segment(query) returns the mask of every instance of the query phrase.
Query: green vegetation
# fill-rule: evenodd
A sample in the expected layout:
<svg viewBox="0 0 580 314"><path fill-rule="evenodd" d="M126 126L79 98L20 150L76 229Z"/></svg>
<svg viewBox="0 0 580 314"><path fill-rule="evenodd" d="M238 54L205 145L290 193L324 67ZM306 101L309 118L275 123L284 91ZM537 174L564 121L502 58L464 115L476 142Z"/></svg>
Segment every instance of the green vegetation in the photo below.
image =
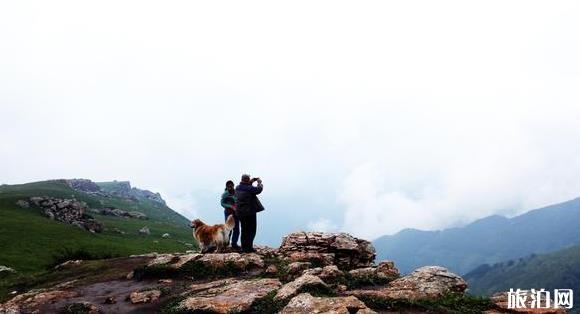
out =
<svg viewBox="0 0 580 314"><path fill-rule="evenodd" d="M580 290L580 246L574 246L569 248L557 251L549 254L535 255L490 265L486 264L482 265L464 276L469 285L471 294L489 295L501 291L507 291L511 288L529 289L534 288L538 289L543 288L548 290L559 289L572 289L576 291Z"/></svg>
<svg viewBox="0 0 580 314"><path fill-rule="evenodd" d="M380 298L367 296L359 296L358 298L362 301L369 307L375 310L383 311L396 310L397 312L407 310L412 312L441 313L455 313L459 314L476 313L481 313L488 310L497 309L497 306L492 303L489 299L485 298L450 293L438 300L424 300L418 301L402 300L388 300Z"/></svg>
<svg viewBox="0 0 580 314"><path fill-rule="evenodd" d="M0 246L2 250L0 257L0 264L13 268L18 271L18 276L39 276L46 270L67 259L95 259L153 252L182 252L196 248L184 245L184 243L194 243L187 219L161 204L150 200L133 201L116 197L108 197L89 194L74 190L62 181L56 180L17 185L0 185ZM48 196L60 198L74 198L86 202L92 209L107 206L144 212L150 219L144 220L92 214L96 219L106 225L102 234L93 234L72 225L51 220L41 215L40 210L32 206L26 210L15 205L18 200L27 200L33 196ZM0 280L0 297L3 289L15 280L12 275L10 280L6 279ZM138 230L145 226L150 229L151 234L147 236L140 235ZM162 238L163 233L169 233L171 238Z"/></svg>
<svg viewBox="0 0 580 314"><path fill-rule="evenodd" d="M362 287L375 286L380 286L385 285L390 282L398 278L395 277L390 278L388 277L381 277L377 275L361 276L354 276L347 272L343 278L340 278L339 283L346 285L350 289L354 289Z"/></svg>

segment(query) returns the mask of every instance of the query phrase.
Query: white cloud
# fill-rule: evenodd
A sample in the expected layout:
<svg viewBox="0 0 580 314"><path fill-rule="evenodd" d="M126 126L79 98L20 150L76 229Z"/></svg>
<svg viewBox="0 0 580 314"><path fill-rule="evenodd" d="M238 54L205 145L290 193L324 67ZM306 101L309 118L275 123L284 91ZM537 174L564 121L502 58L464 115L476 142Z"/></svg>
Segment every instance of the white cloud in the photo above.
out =
<svg viewBox="0 0 580 314"><path fill-rule="evenodd" d="M314 221L308 223L307 228L307 229L311 231L328 232L333 232L338 231L339 227L333 222L330 220L326 218L319 218L318 220Z"/></svg>

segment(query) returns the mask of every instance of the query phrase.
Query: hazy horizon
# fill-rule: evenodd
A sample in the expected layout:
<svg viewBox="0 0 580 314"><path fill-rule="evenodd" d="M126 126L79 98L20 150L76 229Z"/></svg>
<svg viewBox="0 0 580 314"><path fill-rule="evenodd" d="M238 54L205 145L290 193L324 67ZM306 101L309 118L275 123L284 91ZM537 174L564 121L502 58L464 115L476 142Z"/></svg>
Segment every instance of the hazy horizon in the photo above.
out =
<svg viewBox="0 0 580 314"><path fill-rule="evenodd" d="M0 4L0 140L0 183L11 184L59 178L86 178L96 181L130 181L133 186L161 193L169 206L187 217L217 223L224 218L218 201L226 180L238 181L242 172L262 177L265 188L261 198L267 210L258 216L258 242L274 244L287 232L302 229L344 231L370 239L406 228L432 230L461 225L492 214L513 215L580 196L580 58L580 4L574 1L551 3L532 1L469 3L461 1L387 3L379 1L356 3L337 1L277 3L267 2L192 3L184 1L161 3L141 1L85 3L72 1L19 1Z"/></svg>

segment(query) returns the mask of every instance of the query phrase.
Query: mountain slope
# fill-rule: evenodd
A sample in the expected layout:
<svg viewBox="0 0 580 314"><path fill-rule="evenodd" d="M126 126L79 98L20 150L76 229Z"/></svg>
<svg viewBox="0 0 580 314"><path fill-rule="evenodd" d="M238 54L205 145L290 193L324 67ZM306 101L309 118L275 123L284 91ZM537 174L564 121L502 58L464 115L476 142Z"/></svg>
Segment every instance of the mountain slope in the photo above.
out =
<svg viewBox="0 0 580 314"><path fill-rule="evenodd" d="M580 291L580 245L547 254L535 255L499 263L492 265L485 264L480 266L468 273L464 277L468 282L470 289L470 293L474 294L489 295L501 291L507 291L511 288L529 289L533 288L537 289L544 288L550 291L554 289L572 289L576 291Z"/></svg>
<svg viewBox="0 0 580 314"><path fill-rule="evenodd" d="M114 196L83 192L72 188L65 180L53 180L17 185L0 185L0 246L2 250L0 257L0 265L5 265L13 268L20 272L35 272L44 269L59 259L65 258L67 254L71 255L80 254L91 257L123 256L151 252L172 252L190 250L194 241L186 218L174 212L168 207L152 200L132 200ZM49 196L64 199L74 199L86 202L90 208L114 207L126 210L140 211L148 216L147 220L102 215L91 212L95 219L104 224L105 230L101 233L94 234L72 225L49 219L42 215L41 211L33 206L24 209L15 204L20 200L26 200L34 196ZM149 227L150 235L140 235L138 230L145 226ZM170 233L170 238L162 238L163 233Z"/></svg>
<svg viewBox="0 0 580 314"><path fill-rule="evenodd" d="M490 216L474 222L462 228L455 228L438 231L423 231L411 229L407 229L391 236L384 236L374 241L374 245L377 249L379 259L392 259L399 265L402 272L408 272L418 267L426 265L441 265L449 268L455 272L463 274L482 264L491 264L536 253L545 253L580 243L580 230L577 226L580 219L580 198L566 202L530 211L524 214L509 219L501 216Z"/></svg>

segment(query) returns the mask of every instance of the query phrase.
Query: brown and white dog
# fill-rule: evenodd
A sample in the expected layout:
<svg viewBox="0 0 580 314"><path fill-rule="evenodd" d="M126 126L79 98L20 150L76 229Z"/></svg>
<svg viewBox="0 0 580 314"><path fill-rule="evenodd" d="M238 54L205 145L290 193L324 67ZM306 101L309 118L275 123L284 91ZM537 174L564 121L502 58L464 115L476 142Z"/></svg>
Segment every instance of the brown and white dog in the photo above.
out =
<svg viewBox="0 0 580 314"><path fill-rule="evenodd" d="M198 219L192 221L191 227L193 228L193 236L199 244L202 253L206 253L210 248L215 247L217 252L222 252L229 244L229 237L230 231L234 229L235 225L234 215L230 215L224 224L218 224L210 226Z"/></svg>

